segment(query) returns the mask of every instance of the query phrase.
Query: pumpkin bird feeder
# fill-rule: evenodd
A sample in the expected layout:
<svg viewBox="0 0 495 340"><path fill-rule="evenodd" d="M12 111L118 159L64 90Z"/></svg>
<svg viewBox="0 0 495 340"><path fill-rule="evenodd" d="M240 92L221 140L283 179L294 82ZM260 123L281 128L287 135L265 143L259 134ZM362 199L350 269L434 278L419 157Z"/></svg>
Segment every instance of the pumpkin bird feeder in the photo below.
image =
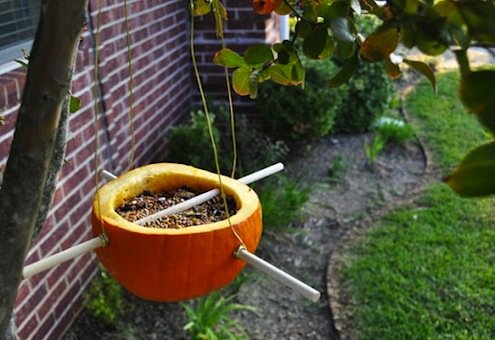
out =
<svg viewBox="0 0 495 340"><path fill-rule="evenodd" d="M227 220L213 223L179 229L161 228L147 228L128 221L119 215L115 209L144 191L159 192L185 186L205 192L216 187L218 179L216 174L183 165L163 163L145 166L131 171L101 187L95 198L93 208L93 234L98 235L104 231L109 240L108 246L99 248L96 252L103 265L122 285L135 294L146 299L161 301L175 301L187 299L202 295L226 285L231 282L244 266L244 262L233 255L240 243L231 229L235 229L250 252L254 252L260 240L262 228L260 203L255 192L247 186L226 176L221 180L226 194L235 198L238 213L230 217L230 226Z"/></svg>
<svg viewBox="0 0 495 340"><path fill-rule="evenodd" d="M220 175L213 135L210 128L210 134L217 163L217 174L182 164L166 163L153 164L134 169L118 177L103 170L102 175L109 181L98 189L93 202L92 221L92 230L94 238L25 267L22 275L26 278L68 260L95 250L98 258L111 275L123 286L136 295L146 299L158 301L179 301L201 296L227 285L237 276L247 263L300 293L305 297L316 302L320 296L319 292L254 255L262 234L262 216L260 203L257 194L246 185L284 169L281 162L236 180L232 178ZM184 187L203 193L153 214L132 222L121 216L117 211L121 206L145 193L157 193L175 190ZM190 209L218 196L223 197L226 218L204 224L176 229L168 228L153 228L144 225L169 215ZM191 34L191 53L203 102L205 102L193 52L193 34ZM130 52L130 41L126 1L124 1L129 56ZM231 215L226 202L226 195L232 198L235 210ZM95 82L95 118L98 112L98 86ZM130 94L132 99L132 70L129 57ZM95 156L95 176L98 184L98 168ZM132 127L132 100L130 100L131 131ZM134 148L131 150L131 168L133 163ZM98 49L95 49L95 64L98 59ZM134 136L131 132L131 144L134 145ZM95 80L99 68L95 67ZM99 129L95 119L95 131ZM97 24L96 37L100 31ZM277 0L268 3L281 3Z"/></svg>
<svg viewBox="0 0 495 340"><path fill-rule="evenodd" d="M321 297L319 292L253 254L260 240L262 230L260 202L255 192L246 185L284 169L283 165L278 163L237 180L222 176L222 185L226 194L234 198L238 211L227 220L197 226L178 229L149 228L142 225L148 221L185 210L207 201L220 193L217 174L212 173L189 166L170 163L160 163L140 167L118 177L105 171L101 174L110 181L98 190L93 203L93 239L24 267L23 276L26 278L95 249L99 259L113 277L132 293L143 298L156 301L180 301L203 295L227 285L237 276L247 263L315 302ZM204 193L135 222L130 222L119 215L115 209L145 191L156 192L182 187L188 186Z"/></svg>

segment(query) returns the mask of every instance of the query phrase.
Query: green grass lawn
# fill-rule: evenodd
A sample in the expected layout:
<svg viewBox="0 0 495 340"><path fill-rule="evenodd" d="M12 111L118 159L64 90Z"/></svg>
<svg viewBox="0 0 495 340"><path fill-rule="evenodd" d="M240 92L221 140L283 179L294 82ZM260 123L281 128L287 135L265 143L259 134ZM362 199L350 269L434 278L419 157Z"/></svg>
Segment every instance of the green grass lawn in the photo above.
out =
<svg viewBox="0 0 495 340"><path fill-rule="evenodd" d="M354 307L353 324L361 338L372 339L482 338L489 339L495 338L495 232L493 206L494 200L468 200L457 197L444 185L439 183L430 186L415 204L385 216L377 227L351 247L349 253L350 263L343 271L343 285L352 298ZM467 115L457 99L457 77L453 74L446 74L439 77L439 93L436 98L427 83L420 84L407 100L407 110L414 120L414 126L432 152L435 161L445 171L451 170L468 150L481 142L485 137L482 129L472 115Z"/></svg>

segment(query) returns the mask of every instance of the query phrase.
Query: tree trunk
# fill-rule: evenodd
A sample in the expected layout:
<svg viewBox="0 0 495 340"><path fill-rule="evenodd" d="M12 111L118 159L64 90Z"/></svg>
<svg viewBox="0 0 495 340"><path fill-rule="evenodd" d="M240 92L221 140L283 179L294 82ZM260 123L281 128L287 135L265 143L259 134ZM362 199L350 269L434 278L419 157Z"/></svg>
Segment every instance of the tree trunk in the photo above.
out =
<svg viewBox="0 0 495 340"><path fill-rule="evenodd" d="M40 21L31 53L26 83L16 125L16 129L0 192L0 339L5 336L21 279L24 261L28 251L34 227L37 221L52 164L63 149L56 143L61 121L64 101L69 93L71 79L81 33L84 23L88 0L43 0Z"/></svg>

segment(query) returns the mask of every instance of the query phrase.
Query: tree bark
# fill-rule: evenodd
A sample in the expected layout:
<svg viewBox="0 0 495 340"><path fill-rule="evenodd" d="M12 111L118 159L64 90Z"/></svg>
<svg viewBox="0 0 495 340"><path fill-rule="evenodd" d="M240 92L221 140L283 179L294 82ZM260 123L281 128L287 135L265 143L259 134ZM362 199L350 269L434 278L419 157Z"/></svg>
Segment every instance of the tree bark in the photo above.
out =
<svg viewBox="0 0 495 340"><path fill-rule="evenodd" d="M23 265L38 217L51 167L60 151L60 146L56 142L60 127L64 101L69 93L71 79L81 33L85 20L85 16L88 0L43 0L40 21L31 53L27 78L16 125L16 129L0 192L0 338L4 338L11 316L22 274Z"/></svg>

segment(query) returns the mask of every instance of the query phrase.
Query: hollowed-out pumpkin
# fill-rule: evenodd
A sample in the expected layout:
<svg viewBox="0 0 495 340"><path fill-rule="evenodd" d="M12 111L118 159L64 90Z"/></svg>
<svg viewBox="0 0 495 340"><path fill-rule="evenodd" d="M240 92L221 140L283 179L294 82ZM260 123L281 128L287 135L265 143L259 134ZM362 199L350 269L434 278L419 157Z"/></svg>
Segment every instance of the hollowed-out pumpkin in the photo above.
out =
<svg viewBox="0 0 495 340"><path fill-rule="evenodd" d="M240 244L226 220L218 222L180 229L161 229L144 227L128 221L121 217L115 210L125 202L146 191L157 192L184 186L203 191L218 188L218 175L189 166L169 163L161 163L146 166L133 170L102 186L98 191L93 204L93 234L98 235L104 231L108 238L108 245L97 250L97 256L111 275L131 292L143 298L158 301L176 301L194 298L229 284L243 268L245 263L235 257L234 253ZM260 240L262 229L260 204L256 193L246 185L227 177L221 177L225 193L233 197L237 206L237 213L231 217L231 223L250 252L254 252Z"/></svg>

